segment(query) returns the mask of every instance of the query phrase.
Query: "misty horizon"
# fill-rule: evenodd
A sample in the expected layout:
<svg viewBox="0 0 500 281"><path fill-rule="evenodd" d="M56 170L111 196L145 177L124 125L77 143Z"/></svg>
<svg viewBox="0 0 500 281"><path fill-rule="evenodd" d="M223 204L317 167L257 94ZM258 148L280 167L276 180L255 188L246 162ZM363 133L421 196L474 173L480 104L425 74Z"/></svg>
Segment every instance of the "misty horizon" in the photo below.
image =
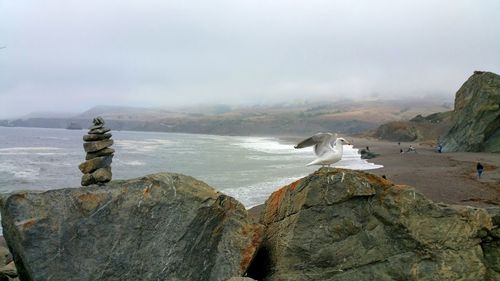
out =
<svg viewBox="0 0 500 281"><path fill-rule="evenodd" d="M98 105L162 108L226 104L232 106L264 105L308 101L354 99L399 99L425 97L432 99L453 100L455 93L475 70L500 72L500 20L496 14L500 9L500 2L491 0L479 1L409 1L394 3L390 1L275 1L271 2L247 1L151 1L146 3L131 0L121 1L118 5L97 1L41 1L2 1L0 11L0 118L15 118L34 112L64 112L79 113Z"/></svg>
<svg viewBox="0 0 500 281"><path fill-rule="evenodd" d="M372 95L363 99L328 99L320 98L305 100L298 99L286 102L251 103L243 104L204 103L174 106L144 106L122 105L112 105L100 104L78 111L48 110L33 111L25 114L14 116L3 117L4 120L24 119L33 118L74 118L93 110L104 111L124 110L125 112L129 110L148 111L158 111L186 113L190 113L205 112L219 108L223 108L228 112L233 111L257 109L268 109L284 107L287 108L301 107L312 108L319 106L330 106L335 107L337 103L340 105L345 105L367 103L378 103L387 104L394 103L403 104L411 107L412 105L424 103L434 106L440 105L452 109L454 102L454 93L452 96L438 95L432 95L412 97L399 97L395 99L381 97ZM432 97L432 101L428 100Z"/></svg>

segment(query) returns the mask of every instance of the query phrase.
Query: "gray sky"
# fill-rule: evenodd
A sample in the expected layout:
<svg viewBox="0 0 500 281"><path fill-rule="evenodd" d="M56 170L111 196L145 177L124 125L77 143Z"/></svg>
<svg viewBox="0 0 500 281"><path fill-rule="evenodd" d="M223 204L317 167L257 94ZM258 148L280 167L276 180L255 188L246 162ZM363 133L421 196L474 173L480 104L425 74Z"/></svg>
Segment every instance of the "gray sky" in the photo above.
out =
<svg viewBox="0 0 500 281"><path fill-rule="evenodd" d="M88 0L0 0L0 46L7 46L0 50L0 117L10 117L34 111L82 111L96 105L169 106L205 103L262 103L314 98L362 97L378 94L382 97L432 95L453 95L474 70L500 71L500 0L419 0L383 1L367 0L326 1L313 0L295 1L291 0L165 1L124 0L116 1Z"/></svg>

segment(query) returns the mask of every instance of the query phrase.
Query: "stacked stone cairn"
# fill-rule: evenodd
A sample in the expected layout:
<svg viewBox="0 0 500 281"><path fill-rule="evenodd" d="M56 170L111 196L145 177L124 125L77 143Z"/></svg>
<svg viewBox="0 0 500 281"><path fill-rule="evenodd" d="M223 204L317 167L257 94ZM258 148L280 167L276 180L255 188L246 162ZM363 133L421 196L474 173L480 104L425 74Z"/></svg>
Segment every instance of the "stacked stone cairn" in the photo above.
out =
<svg viewBox="0 0 500 281"><path fill-rule="evenodd" d="M99 185L103 185L112 179L111 165L110 167L115 150L110 147L113 143L111 136L110 129L104 127L104 121L101 116L93 119L93 126L89 128L88 134L83 136L84 143L83 146L86 153L86 161L80 164L79 168L83 174L81 182L81 186L87 186L95 184Z"/></svg>

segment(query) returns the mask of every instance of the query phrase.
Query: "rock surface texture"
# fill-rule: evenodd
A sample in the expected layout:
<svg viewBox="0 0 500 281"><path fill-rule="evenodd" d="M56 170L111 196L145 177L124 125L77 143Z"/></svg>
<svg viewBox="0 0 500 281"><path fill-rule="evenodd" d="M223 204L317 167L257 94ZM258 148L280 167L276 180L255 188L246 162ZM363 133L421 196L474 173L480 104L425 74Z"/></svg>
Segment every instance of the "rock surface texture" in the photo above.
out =
<svg viewBox="0 0 500 281"><path fill-rule="evenodd" d="M11 281L20 280L16 277L18 276L17 272L12 256L9 251L7 247L3 238L4 237L0 237L0 281Z"/></svg>
<svg viewBox="0 0 500 281"><path fill-rule="evenodd" d="M111 138L112 134L109 133L110 129L104 127L104 120L100 117L98 117L93 120L93 125L89 130L88 135L84 135L82 139L86 142L83 144L86 154L86 161L79 165L79 169L84 175L82 176L81 185L86 186L96 184L103 185L112 179L111 164L115 150L109 147L114 143Z"/></svg>
<svg viewBox="0 0 500 281"><path fill-rule="evenodd" d="M43 193L25 192L10 195L1 199L1 212L4 235L17 267L21 280L170 280L175 281L204 280L227 280L234 276L243 276L252 259L261 240L262 226L249 222L245 208L234 199L217 192L204 183L180 174L160 173L132 180L111 182L105 187L72 188L48 191Z"/></svg>
<svg viewBox="0 0 500 281"><path fill-rule="evenodd" d="M456 94L455 101L455 106L452 118L453 120L453 125L443 139L443 147L444 151L480 151L500 153L500 76L490 72L482 72L476 71L463 85Z"/></svg>
<svg viewBox="0 0 500 281"><path fill-rule="evenodd" d="M451 206L433 203L410 187L395 185L381 178L367 173L340 169L322 168L316 172L273 193L267 201L261 217L265 230L263 241L253 262L248 271L248 276L258 280L276 281L315 280L336 280L341 281L364 280L392 281L401 280L461 280L465 281L500 280L500 262L498 238L498 222L486 210L464 206Z"/></svg>

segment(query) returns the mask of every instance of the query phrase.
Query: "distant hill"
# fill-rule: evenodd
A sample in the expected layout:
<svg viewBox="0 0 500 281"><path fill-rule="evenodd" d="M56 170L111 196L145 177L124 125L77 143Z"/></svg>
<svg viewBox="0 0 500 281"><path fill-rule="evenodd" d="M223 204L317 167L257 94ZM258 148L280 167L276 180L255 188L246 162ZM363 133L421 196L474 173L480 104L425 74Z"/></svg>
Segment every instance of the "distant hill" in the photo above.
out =
<svg viewBox="0 0 500 281"><path fill-rule="evenodd" d="M397 120L406 120L420 113L430 114L448 109L447 102L430 99L405 99L403 100L376 100L358 101L346 100L275 104L271 105L235 106L219 105L188 107L171 110L156 108L122 107L114 106L97 106L70 118L35 118L8 120L0 120L0 126L38 127L65 128L71 123L84 127L89 127L93 118L97 116L102 116L110 127L116 130L153 131L230 135L303 135L315 133L319 131L334 131L339 133L354 134L375 128L385 122Z"/></svg>
<svg viewBox="0 0 500 281"><path fill-rule="evenodd" d="M59 118L57 119L71 118L77 114L73 112L34 112L30 113L19 118L22 119L41 118Z"/></svg>
<svg viewBox="0 0 500 281"><path fill-rule="evenodd" d="M380 139L395 141L430 141L437 144L438 140L451 126L451 111L436 113L426 116L418 115L410 120L406 121L395 121L386 123L381 125L373 132L373 136Z"/></svg>
<svg viewBox="0 0 500 281"><path fill-rule="evenodd" d="M480 151L500 153L500 76L491 72L486 72L476 71L462 86L456 94L455 105L452 116L453 125L443 139L444 147L444 151Z"/></svg>
<svg viewBox="0 0 500 281"><path fill-rule="evenodd" d="M184 116L181 114L157 108L130 107L118 106L96 106L84 112L72 117L78 119L92 119L99 115L105 119L120 120L150 121L160 120L165 118L180 117Z"/></svg>

